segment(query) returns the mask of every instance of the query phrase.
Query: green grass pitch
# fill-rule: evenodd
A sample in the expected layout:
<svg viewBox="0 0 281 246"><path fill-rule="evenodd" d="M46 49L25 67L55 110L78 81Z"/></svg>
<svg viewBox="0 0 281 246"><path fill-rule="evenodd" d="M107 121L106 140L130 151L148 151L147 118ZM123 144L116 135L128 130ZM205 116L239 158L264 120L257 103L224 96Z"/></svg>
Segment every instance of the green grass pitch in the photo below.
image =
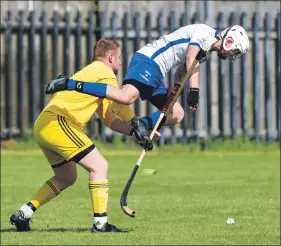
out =
<svg viewBox="0 0 281 246"><path fill-rule="evenodd" d="M188 245L280 245L280 154L278 149L267 151L258 150L254 151L186 151L182 148L169 147L162 150L157 150L147 153L134 181L128 199L129 206L136 211L136 218L130 218L123 213L119 205L120 194L141 151L140 149L132 148L127 150L111 148L107 150L103 147L102 152L110 162L109 179L109 221L123 228L132 228L132 232L124 234L90 234L92 223L92 212L88 188L87 172L78 166L78 178L76 184L63 192L55 199L39 209L33 216L32 231L27 233L18 233L9 222L10 215L31 198L41 184L51 177L52 172L39 149L30 148L24 149L2 149L1 163L1 245L177 245L181 244ZM158 174L150 176L146 176L141 173L146 168L157 169ZM225 221L228 217L234 218L235 224L231 226L226 226Z"/></svg>

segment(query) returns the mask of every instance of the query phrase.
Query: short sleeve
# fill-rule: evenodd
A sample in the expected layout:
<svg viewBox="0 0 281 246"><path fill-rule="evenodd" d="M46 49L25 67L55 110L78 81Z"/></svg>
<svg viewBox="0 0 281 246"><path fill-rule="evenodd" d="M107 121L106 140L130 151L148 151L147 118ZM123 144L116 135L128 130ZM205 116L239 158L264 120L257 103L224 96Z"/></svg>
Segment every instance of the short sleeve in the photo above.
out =
<svg viewBox="0 0 281 246"><path fill-rule="evenodd" d="M112 77L106 77L108 78L103 78L95 82L102 83L104 83L115 87L119 87L118 83L116 78Z"/></svg>
<svg viewBox="0 0 281 246"><path fill-rule="evenodd" d="M206 43L207 41L207 37L211 35L213 29L206 25L200 24L196 24L195 28L191 36L191 38L189 44L190 45L194 45L198 47L198 48L202 48Z"/></svg>

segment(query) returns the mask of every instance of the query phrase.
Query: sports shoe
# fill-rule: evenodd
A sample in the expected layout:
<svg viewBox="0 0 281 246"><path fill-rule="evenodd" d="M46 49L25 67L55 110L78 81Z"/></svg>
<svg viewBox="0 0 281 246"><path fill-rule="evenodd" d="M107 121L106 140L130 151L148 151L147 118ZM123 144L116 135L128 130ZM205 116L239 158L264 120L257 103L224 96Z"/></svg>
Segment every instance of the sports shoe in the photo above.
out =
<svg viewBox="0 0 281 246"><path fill-rule="evenodd" d="M132 128L131 132L134 133L135 136L137 140L137 142L143 149L148 150L152 150L153 148L153 143L151 139L149 138L147 130L145 124L139 118L135 118L133 119L132 119L130 124Z"/></svg>
<svg viewBox="0 0 281 246"><path fill-rule="evenodd" d="M101 229L98 229L94 223L92 230L91 228L91 233L100 233L115 232L129 232L125 230L122 230L118 228L114 225L107 223L105 223Z"/></svg>
<svg viewBox="0 0 281 246"><path fill-rule="evenodd" d="M67 88L68 77L63 75L59 75L56 79L50 81L47 86L45 90L45 93L48 94L52 94L58 91L66 90Z"/></svg>
<svg viewBox="0 0 281 246"><path fill-rule="evenodd" d="M10 217L10 222L11 224L16 226L17 231L31 231L30 224L31 219L27 219L24 217L24 213L20 210L19 210Z"/></svg>

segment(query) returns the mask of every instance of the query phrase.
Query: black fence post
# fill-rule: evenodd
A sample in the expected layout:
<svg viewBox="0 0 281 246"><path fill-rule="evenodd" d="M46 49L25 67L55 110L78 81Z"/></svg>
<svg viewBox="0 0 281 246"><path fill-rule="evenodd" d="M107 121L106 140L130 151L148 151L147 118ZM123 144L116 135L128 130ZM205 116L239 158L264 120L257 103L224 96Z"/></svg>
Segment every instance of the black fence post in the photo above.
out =
<svg viewBox="0 0 281 246"><path fill-rule="evenodd" d="M267 142L271 142L272 138L272 132L271 134L272 128L272 111L273 111L272 107L271 86L271 75L272 71L271 66L272 68L271 59L271 40L270 35L271 29L269 12L265 14L264 23L265 34L264 47L264 62L265 88L264 86L265 92L265 118L266 136L266 140Z"/></svg>
<svg viewBox="0 0 281 246"><path fill-rule="evenodd" d="M218 59L218 78L219 96L219 122L220 138L221 136L224 140L225 135L224 120L224 91L225 75L224 77L225 70L224 72L225 68L223 61L220 59ZM223 14L221 11L218 15L217 20L217 24L219 31L222 31L224 27L223 25L224 21Z"/></svg>
<svg viewBox="0 0 281 246"><path fill-rule="evenodd" d="M88 22L86 36L86 63L88 64L92 62L93 60L93 37L94 32L93 17L93 11L91 10L88 11L88 17L87 15L86 21Z"/></svg>
<svg viewBox="0 0 281 246"><path fill-rule="evenodd" d="M243 133L243 139L245 140L248 135L248 76L246 64L248 63L248 53L241 58L241 67L240 65L241 73L241 122ZM247 13L242 13L240 20L241 26L245 28L247 31L248 26L247 19Z"/></svg>
<svg viewBox="0 0 281 246"><path fill-rule="evenodd" d="M58 18L58 13L55 9L53 12L53 16L51 20L52 20L53 24L52 31L52 77L53 79L57 77L58 75L58 56L59 58L58 49L58 37L59 33Z"/></svg>
<svg viewBox="0 0 281 246"><path fill-rule="evenodd" d="M280 55L281 51L280 44L281 46L281 18L280 13L279 11L275 20L275 25L277 36L275 43L275 46L276 54L280 54L275 56L275 67L276 75L275 73L276 89L276 106L277 104L276 111L276 115L277 135L277 139L281 139L281 100L280 96L281 92L281 81L280 83L281 77L281 70L280 65L281 67L280 59L281 59Z"/></svg>
<svg viewBox="0 0 281 246"><path fill-rule="evenodd" d="M182 92L181 97L181 104L183 108L184 112L184 117L181 123L182 131L182 141L184 145L187 145L188 143L188 131L187 133L188 127L188 111L187 102L188 88L188 84L186 84ZM182 27L186 25L187 25L187 14L188 13L184 12L181 17L180 22L180 26Z"/></svg>
<svg viewBox="0 0 281 246"><path fill-rule="evenodd" d="M122 42L122 50L123 48L122 57L122 73L123 77L125 76L127 72L128 60L128 14L129 13L125 12L122 21L123 35Z"/></svg>
<svg viewBox="0 0 281 246"><path fill-rule="evenodd" d="M96 41L97 41L102 38L102 33L101 35L102 29L101 24L102 26L102 21L100 17L101 17L100 14L101 13L100 10L100 1L98 0L93 1L95 2L95 9L96 25Z"/></svg>
<svg viewBox="0 0 281 246"><path fill-rule="evenodd" d="M5 48L6 46L5 53L5 128L7 128L8 132L7 138L11 138L12 117L12 86L11 69L12 63L11 65L12 49L12 11L8 9L7 16L7 23L5 35Z"/></svg>
<svg viewBox="0 0 281 246"><path fill-rule="evenodd" d="M35 13L34 11L30 11L28 21L30 22L28 40L28 79L29 99L29 127L32 128L35 121L36 115L37 102L36 99L36 81L35 83L36 77L36 72L37 66L35 56Z"/></svg>
<svg viewBox="0 0 281 246"><path fill-rule="evenodd" d="M129 40L128 35L128 21L129 23L128 16L128 12L125 12L122 19L122 29L123 33L122 42L122 76L123 78L126 76L128 64L128 45ZM122 137L123 142L124 141L130 137L123 135Z"/></svg>
<svg viewBox="0 0 281 246"><path fill-rule="evenodd" d="M258 24L259 19L259 15L258 13L254 13L252 21L253 31L253 82L253 86L254 106L254 126L255 134L254 138L257 143L260 141L260 108L259 103L260 105L260 83L259 62L259 56L260 52L259 47L259 22Z"/></svg>
<svg viewBox="0 0 281 246"><path fill-rule="evenodd" d="M116 29L117 15L115 11L113 12L112 13L110 20L110 27L112 35L112 39L115 40L116 38L116 31L117 27Z"/></svg>
<svg viewBox="0 0 281 246"><path fill-rule="evenodd" d="M206 62L206 75L205 80L206 78L206 99L207 121L207 125L208 133L212 138L212 88L211 90L212 84L212 78L211 73L212 75L211 66L211 59L208 59ZM206 10L205 15L205 21L208 17L207 11ZM206 4L208 3L203 2ZM206 9L206 6L205 7Z"/></svg>
<svg viewBox="0 0 281 246"><path fill-rule="evenodd" d="M199 120L199 115L197 109L194 113L193 111L193 137L197 142L199 139L199 132L198 128ZM192 24L197 23L198 19L199 21L199 16L198 12L195 12L192 18Z"/></svg>
<svg viewBox="0 0 281 246"><path fill-rule="evenodd" d="M90 64L93 60L93 40L94 34L93 15L93 11L89 9L86 20L88 24L87 26L86 39L86 64ZM94 138L96 134L95 121L95 117L92 117L89 122L87 126L89 137Z"/></svg>
<svg viewBox="0 0 281 246"><path fill-rule="evenodd" d="M82 67L81 60L81 39L82 35L81 20L81 13L78 9L77 11L75 21L76 22L75 35L75 41L74 45L75 49L75 72L79 71Z"/></svg>
<svg viewBox="0 0 281 246"><path fill-rule="evenodd" d="M41 111L45 107L46 99L45 91L45 87L47 83L47 61L46 63L47 57L46 49L47 35L47 15L46 11L42 11L40 20L42 24L41 23L40 42L40 82L39 80L40 86L40 94L39 92L40 97L39 110Z"/></svg>
<svg viewBox="0 0 281 246"><path fill-rule="evenodd" d="M104 12L100 12L99 14L99 18L101 23L100 24L100 30L99 32L100 38L104 38L104 32L106 28L105 23L105 14ZM97 41L99 40L98 38Z"/></svg>
<svg viewBox="0 0 281 246"><path fill-rule="evenodd" d="M230 122L231 134L231 138L235 138L237 133L237 122L236 111L238 94L237 91L237 83L235 78L236 74L236 62L230 62L229 65L229 75L230 91ZM236 17L235 13L232 12L230 15L229 20L229 26L235 25L236 21Z"/></svg>
<svg viewBox="0 0 281 246"><path fill-rule="evenodd" d="M145 19L145 23L146 37L146 44L150 43L152 40L151 33L152 29L151 22L151 12L147 12ZM147 101L146 104L146 114L148 115L152 113L152 104Z"/></svg>
<svg viewBox="0 0 281 246"><path fill-rule="evenodd" d="M140 13L138 12L136 12L133 19L133 24L135 31L134 48L134 52L135 52L140 49L140 41L141 43L140 34ZM138 115L140 115L140 98L137 98L137 99L134 104L135 113ZM123 76L124 78L124 75Z"/></svg>
<svg viewBox="0 0 281 246"><path fill-rule="evenodd" d="M68 9L65 13L64 22L65 22L64 35L64 47L63 51L64 65L64 75L66 76L70 76L70 52L71 54L70 45L70 36L71 32L70 25L70 13Z"/></svg>
<svg viewBox="0 0 281 246"><path fill-rule="evenodd" d="M17 127L20 131L20 137L23 137L24 133L24 81L23 52L24 51L23 40L24 36L23 35L23 11L19 11L18 16L18 23L17 44L17 108L16 113L17 111Z"/></svg>
<svg viewBox="0 0 281 246"><path fill-rule="evenodd" d="M98 41L100 39L104 38L105 22L105 13L103 12L99 12L98 15L98 17L96 17L99 21L99 26L96 26L100 28L98 29L96 29L96 41ZM101 119L98 120L99 130L100 138L102 142L105 142L106 140L105 126L103 124L101 120Z"/></svg>
<svg viewBox="0 0 281 246"><path fill-rule="evenodd" d="M176 30L175 16L175 12L173 11L171 11L169 16L168 19L168 24L170 32L172 32ZM174 125L170 126L171 132L171 144L173 145L175 144L177 140L176 131L176 127L177 126ZM168 85L169 87L173 87L173 79L174 77L172 71L169 71L168 74Z"/></svg>
<svg viewBox="0 0 281 246"><path fill-rule="evenodd" d="M211 135L212 125L212 88L211 90L212 84L212 78L211 73L212 75L211 68L211 59L208 59L206 62L206 98L207 122L207 130L209 135Z"/></svg>
<svg viewBox="0 0 281 246"><path fill-rule="evenodd" d="M162 36L164 34L163 19L163 13L161 12L159 12L157 18L157 25L158 37ZM165 143L165 138L164 134L161 134L160 138L157 143L159 146L163 146ZM162 133L163 133L163 128L159 131Z"/></svg>

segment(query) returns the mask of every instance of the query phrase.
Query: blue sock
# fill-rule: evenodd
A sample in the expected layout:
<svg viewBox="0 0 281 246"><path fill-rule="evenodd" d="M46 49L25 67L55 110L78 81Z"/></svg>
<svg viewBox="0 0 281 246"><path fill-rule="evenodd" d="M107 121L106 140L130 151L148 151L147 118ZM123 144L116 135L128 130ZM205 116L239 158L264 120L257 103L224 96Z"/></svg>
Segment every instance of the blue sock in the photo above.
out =
<svg viewBox="0 0 281 246"><path fill-rule="evenodd" d="M147 130L152 130L156 124L159 117L161 113L161 111L159 110L153 113L148 116L140 118L143 123L144 121L145 127L146 125Z"/></svg>

